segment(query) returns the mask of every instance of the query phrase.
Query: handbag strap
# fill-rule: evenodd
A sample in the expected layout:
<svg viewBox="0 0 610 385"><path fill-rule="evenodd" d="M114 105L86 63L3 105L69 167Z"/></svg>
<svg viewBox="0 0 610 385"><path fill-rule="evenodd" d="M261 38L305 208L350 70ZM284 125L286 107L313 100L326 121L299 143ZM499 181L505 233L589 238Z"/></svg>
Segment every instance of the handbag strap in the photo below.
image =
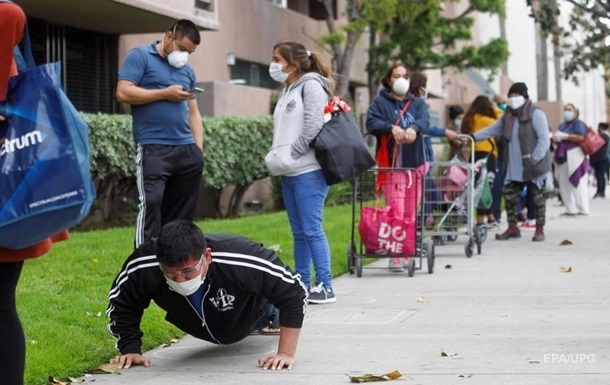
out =
<svg viewBox="0 0 610 385"><path fill-rule="evenodd" d="M406 113L411 103L411 100L408 100L403 107L399 116L396 120L394 125L398 125Z"/></svg>

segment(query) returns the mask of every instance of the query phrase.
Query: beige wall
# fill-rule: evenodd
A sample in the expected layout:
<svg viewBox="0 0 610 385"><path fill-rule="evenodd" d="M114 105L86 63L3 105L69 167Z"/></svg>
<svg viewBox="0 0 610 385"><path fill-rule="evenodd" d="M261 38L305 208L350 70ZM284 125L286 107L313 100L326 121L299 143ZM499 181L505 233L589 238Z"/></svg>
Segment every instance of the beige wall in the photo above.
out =
<svg viewBox="0 0 610 385"><path fill-rule="evenodd" d="M239 116L266 115L270 113L270 100L272 91L267 89L238 85L234 85L222 82L204 82L198 84L206 90L202 97L198 97L198 105L202 115L213 116Z"/></svg>

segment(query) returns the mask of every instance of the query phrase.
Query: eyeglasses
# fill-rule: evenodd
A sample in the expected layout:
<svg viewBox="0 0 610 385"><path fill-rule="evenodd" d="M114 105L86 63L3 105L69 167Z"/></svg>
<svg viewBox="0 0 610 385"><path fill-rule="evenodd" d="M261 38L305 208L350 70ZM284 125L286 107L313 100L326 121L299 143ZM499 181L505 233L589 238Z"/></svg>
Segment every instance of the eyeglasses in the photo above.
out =
<svg viewBox="0 0 610 385"><path fill-rule="evenodd" d="M191 279L195 277L199 272L202 266L204 257L202 256L196 266L176 271L165 271L160 265L160 268L166 278L174 280L180 275L187 279Z"/></svg>

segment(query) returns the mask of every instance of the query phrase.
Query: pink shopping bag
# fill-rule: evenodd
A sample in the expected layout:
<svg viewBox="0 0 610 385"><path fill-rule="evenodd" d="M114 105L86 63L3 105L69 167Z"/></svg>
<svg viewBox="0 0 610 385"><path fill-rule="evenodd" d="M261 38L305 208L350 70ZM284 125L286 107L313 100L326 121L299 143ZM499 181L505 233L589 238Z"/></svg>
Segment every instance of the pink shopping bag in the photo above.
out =
<svg viewBox="0 0 610 385"><path fill-rule="evenodd" d="M382 255L391 255L396 254L411 255L415 254L416 238L415 220L397 216L391 205L384 208L377 207L362 207L358 229L361 240L367 253L372 253Z"/></svg>

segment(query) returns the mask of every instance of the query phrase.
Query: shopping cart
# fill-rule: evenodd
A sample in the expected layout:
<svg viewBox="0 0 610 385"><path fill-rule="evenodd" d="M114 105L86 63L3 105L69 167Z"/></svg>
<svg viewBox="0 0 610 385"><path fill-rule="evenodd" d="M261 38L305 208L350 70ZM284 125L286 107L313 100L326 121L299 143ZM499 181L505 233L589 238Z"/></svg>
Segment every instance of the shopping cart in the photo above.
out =
<svg viewBox="0 0 610 385"><path fill-rule="evenodd" d="M385 258L392 262L399 260L407 270L409 278L414 275L415 270L422 270L425 258L428 273L433 273L435 253L433 240L423 241L422 218L425 193L422 171L408 168L372 168L354 181L352 201L352 215L351 238L348 244L347 254L349 273L361 278L364 265L363 260L369 258L376 259ZM365 268L376 269L387 268L367 264Z"/></svg>
<svg viewBox="0 0 610 385"><path fill-rule="evenodd" d="M474 210L477 206L482 194L484 184L489 182L484 160L474 161L474 141L472 137L460 134L460 138L468 144L463 147L463 151L450 161L430 163L431 168L425 177L426 193L424 211L425 236L432 237L433 243L437 245L441 245L457 241L459 236L463 235L467 236L464 250L467 257L472 257L475 244L477 248L477 254L481 254L483 244L487 237L487 230L482 227L477 227L474 222Z"/></svg>

